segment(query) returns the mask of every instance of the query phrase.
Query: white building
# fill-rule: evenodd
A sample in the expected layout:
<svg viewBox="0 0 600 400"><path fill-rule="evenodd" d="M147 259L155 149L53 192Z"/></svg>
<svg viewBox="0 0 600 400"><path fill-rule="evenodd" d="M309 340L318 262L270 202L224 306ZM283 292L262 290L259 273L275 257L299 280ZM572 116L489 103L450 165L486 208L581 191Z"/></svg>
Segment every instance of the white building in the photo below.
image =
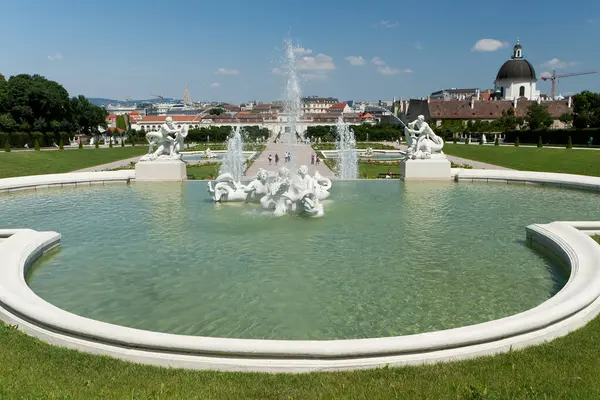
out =
<svg viewBox="0 0 600 400"><path fill-rule="evenodd" d="M495 82L495 96L497 99L510 100L524 98L528 100L536 100L540 97L540 93L536 88L536 83L537 79L534 67L523 57L522 47L518 40L517 43L513 48L513 54L510 60L506 61L499 70Z"/></svg>
<svg viewBox="0 0 600 400"><path fill-rule="evenodd" d="M301 110L303 114L310 114L327 113L330 107L338 103L339 103L338 99L331 97L326 97L311 96L302 98L301 103Z"/></svg>

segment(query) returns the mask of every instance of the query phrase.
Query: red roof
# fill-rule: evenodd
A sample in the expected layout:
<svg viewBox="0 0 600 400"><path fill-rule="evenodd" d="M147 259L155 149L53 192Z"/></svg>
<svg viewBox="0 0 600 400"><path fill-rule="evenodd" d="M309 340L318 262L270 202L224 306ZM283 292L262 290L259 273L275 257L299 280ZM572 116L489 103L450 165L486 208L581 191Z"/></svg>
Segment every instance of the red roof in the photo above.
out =
<svg viewBox="0 0 600 400"><path fill-rule="evenodd" d="M343 103L335 103L337 104L333 104L329 109L330 110L344 110L347 106L347 104Z"/></svg>
<svg viewBox="0 0 600 400"><path fill-rule="evenodd" d="M430 116L435 119L497 119L502 117L502 112L507 110L513 108L513 102L505 100L493 101L474 101L472 108L470 100L438 100L431 99L428 105ZM548 111L553 118L558 118L569 110L567 100L543 102L541 104L547 107ZM523 117L527 115L528 107L538 102L527 100L518 100L514 115Z"/></svg>
<svg viewBox="0 0 600 400"><path fill-rule="evenodd" d="M120 133L126 132L124 131L126 130L119 128L113 128L112 127L108 128L109 133L110 132L114 132L115 130Z"/></svg>
<svg viewBox="0 0 600 400"><path fill-rule="evenodd" d="M371 114L368 113L361 116L362 119L366 119L370 118L372 119L375 117Z"/></svg>
<svg viewBox="0 0 600 400"><path fill-rule="evenodd" d="M110 114L106 117L106 121L115 119L116 121L117 116L114 114Z"/></svg>
<svg viewBox="0 0 600 400"><path fill-rule="evenodd" d="M141 115L139 112L134 110L135 111L130 112L129 114L130 116Z"/></svg>

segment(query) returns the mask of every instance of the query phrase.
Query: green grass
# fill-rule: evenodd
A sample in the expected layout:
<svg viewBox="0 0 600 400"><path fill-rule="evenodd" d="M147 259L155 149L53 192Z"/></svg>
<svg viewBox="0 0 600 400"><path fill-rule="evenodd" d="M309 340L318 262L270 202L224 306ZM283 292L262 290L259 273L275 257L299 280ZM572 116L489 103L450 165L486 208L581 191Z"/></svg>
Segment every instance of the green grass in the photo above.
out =
<svg viewBox="0 0 600 400"><path fill-rule="evenodd" d="M600 319L596 319L583 328L567 336L542 345L495 356L459 362L417 367L389 368L353 372L319 373L295 375L205 372L165 369L128 363L109 358L85 354L48 345L28 336L9 326L0 323L0 399L171 399L394 399L600 399Z"/></svg>
<svg viewBox="0 0 600 400"><path fill-rule="evenodd" d="M42 174L63 173L142 155L147 152L147 147L122 147L98 149L82 149L66 150L9 152L11 153L0 152L0 178Z"/></svg>
<svg viewBox="0 0 600 400"><path fill-rule="evenodd" d="M593 239L600 244L600 235L595 235L597 236L592 236Z"/></svg>
<svg viewBox="0 0 600 400"><path fill-rule="evenodd" d="M194 177L189 179L203 180L208 179L215 179L218 175L218 171L221 163L206 163L202 164L189 165L187 168L187 176L191 175Z"/></svg>
<svg viewBox="0 0 600 400"><path fill-rule="evenodd" d="M592 150L577 150L519 147L492 146L463 145L450 143L444 146L444 152L447 154L514 169L533 171L555 172L596 176L600 176L600 151Z"/></svg>

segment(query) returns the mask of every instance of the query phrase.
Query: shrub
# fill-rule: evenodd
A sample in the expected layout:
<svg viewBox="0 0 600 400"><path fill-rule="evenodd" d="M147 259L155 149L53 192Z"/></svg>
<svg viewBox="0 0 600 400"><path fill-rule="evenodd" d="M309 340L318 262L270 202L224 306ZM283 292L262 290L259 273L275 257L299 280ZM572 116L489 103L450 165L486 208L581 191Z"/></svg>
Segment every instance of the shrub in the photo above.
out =
<svg viewBox="0 0 600 400"><path fill-rule="evenodd" d="M36 151L40 151L40 146L38 138L35 138L34 143L34 148Z"/></svg>
<svg viewBox="0 0 600 400"><path fill-rule="evenodd" d="M124 142L123 138L121 138L121 147L124 147L125 145L125 140Z"/></svg>
<svg viewBox="0 0 600 400"><path fill-rule="evenodd" d="M481 136L479 140L479 144L478 142L479 145L483 145L483 136Z"/></svg>
<svg viewBox="0 0 600 400"><path fill-rule="evenodd" d="M109 137L109 148L112 148L113 146L113 144L112 137Z"/></svg>
<svg viewBox="0 0 600 400"><path fill-rule="evenodd" d="M7 138L5 141L5 152L9 152L11 151L10 140Z"/></svg>
<svg viewBox="0 0 600 400"><path fill-rule="evenodd" d="M518 135L515 140L514 145L515 147L519 147L520 144L519 137Z"/></svg>
<svg viewBox="0 0 600 400"><path fill-rule="evenodd" d="M64 146L63 139L61 136L59 143L59 148L60 150L64 150Z"/></svg>
<svg viewBox="0 0 600 400"><path fill-rule="evenodd" d="M457 144L457 139L455 136L453 139L453 144Z"/></svg>
<svg viewBox="0 0 600 400"><path fill-rule="evenodd" d="M572 140L571 136L568 136L568 139L566 148L568 149L572 149Z"/></svg>
<svg viewBox="0 0 600 400"><path fill-rule="evenodd" d="M83 139L79 138L79 142L78 147L79 149L83 149L83 145L82 140Z"/></svg>
<svg viewBox="0 0 600 400"><path fill-rule="evenodd" d="M542 136L539 136L538 141L537 147L540 148L542 148L543 147Z"/></svg>
<svg viewBox="0 0 600 400"><path fill-rule="evenodd" d="M96 149L99 148L99 141L97 137L95 139L94 145L95 143L95 147Z"/></svg>
<svg viewBox="0 0 600 400"><path fill-rule="evenodd" d="M499 138L497 134L495 137L494 145L496 146L499 146Z"/></svg>
<svg viewBox="0 0 600 400"><path fill-rule="evenodd" d="M470 137L467 137L465 140L465 144L468 144L466 145L470 144Z"/></svg>

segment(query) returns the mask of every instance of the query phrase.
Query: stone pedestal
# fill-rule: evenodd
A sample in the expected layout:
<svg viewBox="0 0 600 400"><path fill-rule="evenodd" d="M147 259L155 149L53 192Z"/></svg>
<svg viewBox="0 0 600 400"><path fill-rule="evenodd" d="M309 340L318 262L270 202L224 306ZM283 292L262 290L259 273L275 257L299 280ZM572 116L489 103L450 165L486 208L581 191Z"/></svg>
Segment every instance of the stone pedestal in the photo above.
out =
<svg viewBox="0 0 600 400"><path fill-rule="evenodd" d="M416 159L402 160L400 168L400 176L403 181L451 181L451 163L445 158L434 158L432 159Z"/></svg>
<svg viewBox="0 0 600 400"><path fill-rule="evenodd" d="M152 161L140 161L136 164L135 169L136 173L135 177L136 181L182 181L187 179L186 168L186 163L180 160L156 160Z"/></svg>

